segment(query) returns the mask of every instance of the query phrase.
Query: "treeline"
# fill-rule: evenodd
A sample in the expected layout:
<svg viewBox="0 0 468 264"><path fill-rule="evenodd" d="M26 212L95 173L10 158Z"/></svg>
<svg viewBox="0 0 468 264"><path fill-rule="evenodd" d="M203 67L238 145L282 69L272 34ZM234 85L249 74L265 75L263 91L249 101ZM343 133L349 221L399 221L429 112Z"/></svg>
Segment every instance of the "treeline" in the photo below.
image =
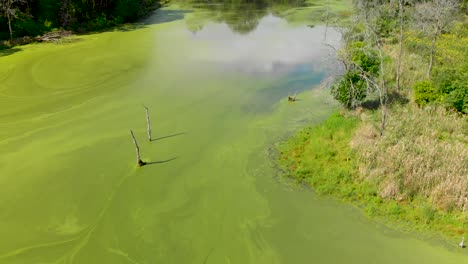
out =
<svg viewBox="0 0 468 264"><path fill-rule="evenodd" d="M62 28L79 32L102 29L111 26L127 22L133 22L145 15L158 4L159 0L0 0L0 40L11 39L24 36L37 36L56 28Z"/></svg>
<svg viewBox="0 0 468 264"><path fill-rule="evenodd" d="M461 113L468 114L468 26L466 22L467 9L468 5L466 0L433 0L429 1L393 0L355 0L357 13L350 25L346 26L345 37L345 47L339 51L339 58L343 65L344 73L333 87L332 91L335 98L348 108L354 109L361 105L368 98L374 96L378 97L382 115L381 129L383 133L385 126L386 110L389 94L393 92L408 93L417 105L424 107L432 105L442 105Z"/></svg>

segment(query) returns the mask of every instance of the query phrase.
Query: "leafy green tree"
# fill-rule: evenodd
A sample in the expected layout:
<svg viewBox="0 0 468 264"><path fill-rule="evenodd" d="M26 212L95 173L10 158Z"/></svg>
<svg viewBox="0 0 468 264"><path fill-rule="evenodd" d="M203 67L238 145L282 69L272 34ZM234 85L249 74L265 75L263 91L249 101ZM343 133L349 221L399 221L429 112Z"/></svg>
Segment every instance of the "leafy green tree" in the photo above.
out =
<svg viewBox="0 0 468 264"><path fill-rule="evenodd" d="M338 53L338 58L343 63L344 73L331 88L331 92L334 98L347 108L353 109L362 104L367 95L374 91L378 87L375 79L379 74L380 61L376 50L370 47L365 43L361 41L356 41L349 44Z"/></svg>

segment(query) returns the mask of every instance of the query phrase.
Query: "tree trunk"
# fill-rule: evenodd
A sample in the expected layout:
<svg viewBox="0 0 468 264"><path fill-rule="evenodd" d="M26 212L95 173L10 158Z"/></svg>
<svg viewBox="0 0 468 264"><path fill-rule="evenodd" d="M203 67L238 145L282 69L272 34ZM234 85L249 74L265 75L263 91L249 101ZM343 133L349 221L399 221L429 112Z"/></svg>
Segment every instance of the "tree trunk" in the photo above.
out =
<svg viewBox="0 0 468 264"><path fill-rule="evenodd" d="M400 90L400 85L401 67L402 47L403 39L403 30L404 32L403 25L403 11L404 13L403 6L403 0L399 0L399 20L400 26L399 45L398 59L397 70L397 74L396 78L397 86L397 90Z"/></svg>
<svg viewBox="0 0 468 264"><path fill-rule="evenodd" d="M146 164L146 163L141 160L140 152L139 147L137 143L137 142L132 130L130 130L131 136L136 149L136 156L137 162L137 166L140 167Z"/></svg>
<svg viewBox="0 0 468 264"><path fill-rule="evenodd" d="M381 121L381 127L380 136L382 136L384 132L386 124L386 109L385 105L382 105L381 108L382 108L381 113L382 111L381 116L382 114Z"/></svg>
<svg viewBox="0 0 468 264"><path fill-rule="evenodd" d="M147 129L148 140L151 141L152 141L151 129L151 125L150 120L148 109L145 105L144 107L146 112Z"/></svg>
<svg viewBox="0 0 468 264"><path fill-rule="evenodd" d="M386 85L384 77L385 73L384 71L383 58L381 46L380 42L377 43L377 45L379 50L380 66L380 78L381 80L379 97L382 111L381 124L381 128L380 135L382 136L384 132L385 128L386 120L386 104L387 98Z"/></svg>
<svg viewBox="0 0 468 264"><path fill-rule="evenodd" d="M433 66L434 55L435 51L435 47L437 39L439 33L438 33L439 31L437 30L434 36L431 47L430 52L430 59L429 64L426 75L428 79L429 78L430 78L431 71Z"/></svg>
<svg viewBox="0 0 468 264"><path fill-rule="evenodd" d="M13 33L11 25L11 16L9 12L9 10L7 10L7 17L9 29L10 37L10 41L14 40L13 39Z"/></svg>

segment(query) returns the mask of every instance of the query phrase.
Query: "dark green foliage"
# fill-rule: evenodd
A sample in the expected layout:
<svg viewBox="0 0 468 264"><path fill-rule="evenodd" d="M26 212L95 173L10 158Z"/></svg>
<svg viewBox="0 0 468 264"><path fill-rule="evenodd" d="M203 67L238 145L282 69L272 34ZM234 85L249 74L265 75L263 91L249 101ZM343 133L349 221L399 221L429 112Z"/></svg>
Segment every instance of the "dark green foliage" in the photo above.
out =
<svg viewBox="0 0 468 264"><path fill-rule="evenodd" d="M424 106L431 103L440 102L450 109L453 109L459 112L467 114L468 112L468 79L466 70L455 67L451 68L445 67L439 67L436 71L432 82L427 80L416 82L413 88L414 90L414 101L419 106Z"/></svg>
<svg viewBox="0 0 468 264"><path fill-rule="evenodd" d="M18 14L18 18L13 25L13 29L16 36L36 36L41 34L46 31L47 31L47 27L45 25L33 20L31 16L27 16L26 14L22 13Z"/></svg>
<svg viewBox="0 0 468 264"><path fill-rule="evenodd" d="M438 93L435 89L431 82L427 80L423 80L425 81L420 81L416 82L413 88L414 90L414 100L416 104L420 106L424 106L428 104L436 101L439 97Z"/></svg>
<svg viewBox="0 0 468 264"><path fill-rule="evenodd" d="M464 89L460 89L454 90L447 95L445 96L444 101L449 108L451 108L455 109L460 112L467 114L468 114L468 89L466 88Z"/></svg>
<svg viewBox="0 0 468 264"><path fill-rule="evenodd" d="M379 72L380 61L376 51L365 44L365 42L357 41L349 44L343 51L343 61L345 69L345 72L342 77L331 87L331 92L335 99L339 101L344 106L349 109L353 109L361 104L370 92L373 92L373 86L369 84L368 80L378 76Z"/></svg>
<svg viewBox="0 0 468 264"><path fill-rule="evenodd" d="M140 4L142 4L134 0L116 0L115 8L114 9L112 15L115 17L120 17L125 21L135 21L140 15Z"/></svg>
<svg viewBox="0 0 468 264"><path fill-rule="evenodd" d="M331 91L333 96L335 100L339 101L342 105L349 109L354 108L360 104L365 99L367 94L366 89L365 83L360 79L358 71L351 71L344 74L342 78L336 83L332 87Z"/></svg>
<svg viewBox="0 0 468 264"><path fill-rule="evenodd" d="M61 28L79 31L94 30L98 30L126 22L133 22L145 15L157 4L157 0L93 0L89 1L77 0L29 0L24 4L18 5L16 12L19 16L13 22L12 26L14 37L30 36L36 36L42 34L55 28ZM7 22L5 18L0 15L0 40L9 38Z"/></svg>
<svg viewBox="0 0 468 264"><path fill-rule="evenodd" d="M8 31L7 22L6 18L5 18L0 15L0 40L10 39L8 38L10 37Z"/></svg>
<svg viewBox="0 0 468 264"><path fill-rule="evenodd" d="M378 74L379 71L380 61L376 50L369 47L364 42L358 41L350 43L348 48L351 56L351 61L356 64L360 66L364 72L368 75L373 75Z"/></svg>
<svg viewBox="0 0 468 264"><path fill-rule="evenodd" d="M456 110L463 113L468 114L468 75L467 68L453 67L454 68L444 67L440 67L434 75L434 82L438 88L439 94L441 98L443 103L448 107Z"/></svg>
<svg viewBox="0 0 468 264"><path fill-rule="evenodd" d="M36 6L32 11L32 15L38 23L44 24L50 28L57 28L61 26L60 19L60 9L62 1L54 0L38 0Z"/></svg>

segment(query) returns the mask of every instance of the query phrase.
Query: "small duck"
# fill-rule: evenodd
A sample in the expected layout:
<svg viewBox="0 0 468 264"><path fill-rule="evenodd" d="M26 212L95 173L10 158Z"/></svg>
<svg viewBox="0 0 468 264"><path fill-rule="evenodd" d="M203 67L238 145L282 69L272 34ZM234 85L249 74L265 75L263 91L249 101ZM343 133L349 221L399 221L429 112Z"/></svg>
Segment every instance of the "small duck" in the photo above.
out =
<svg viewBox="0 0 468 264"><path fill-rule="evenodd" d="M292 96L288 95L288 101L292 102L296 101L296 97L297 93L296 93Z"/></svg>
<svg viewBox="0 0 468 264"><path fill-rule="evenodd" d="M463 236L461 243L460 241L459 245L461 248L465 248L464 239L464 238Z"/></svg>

